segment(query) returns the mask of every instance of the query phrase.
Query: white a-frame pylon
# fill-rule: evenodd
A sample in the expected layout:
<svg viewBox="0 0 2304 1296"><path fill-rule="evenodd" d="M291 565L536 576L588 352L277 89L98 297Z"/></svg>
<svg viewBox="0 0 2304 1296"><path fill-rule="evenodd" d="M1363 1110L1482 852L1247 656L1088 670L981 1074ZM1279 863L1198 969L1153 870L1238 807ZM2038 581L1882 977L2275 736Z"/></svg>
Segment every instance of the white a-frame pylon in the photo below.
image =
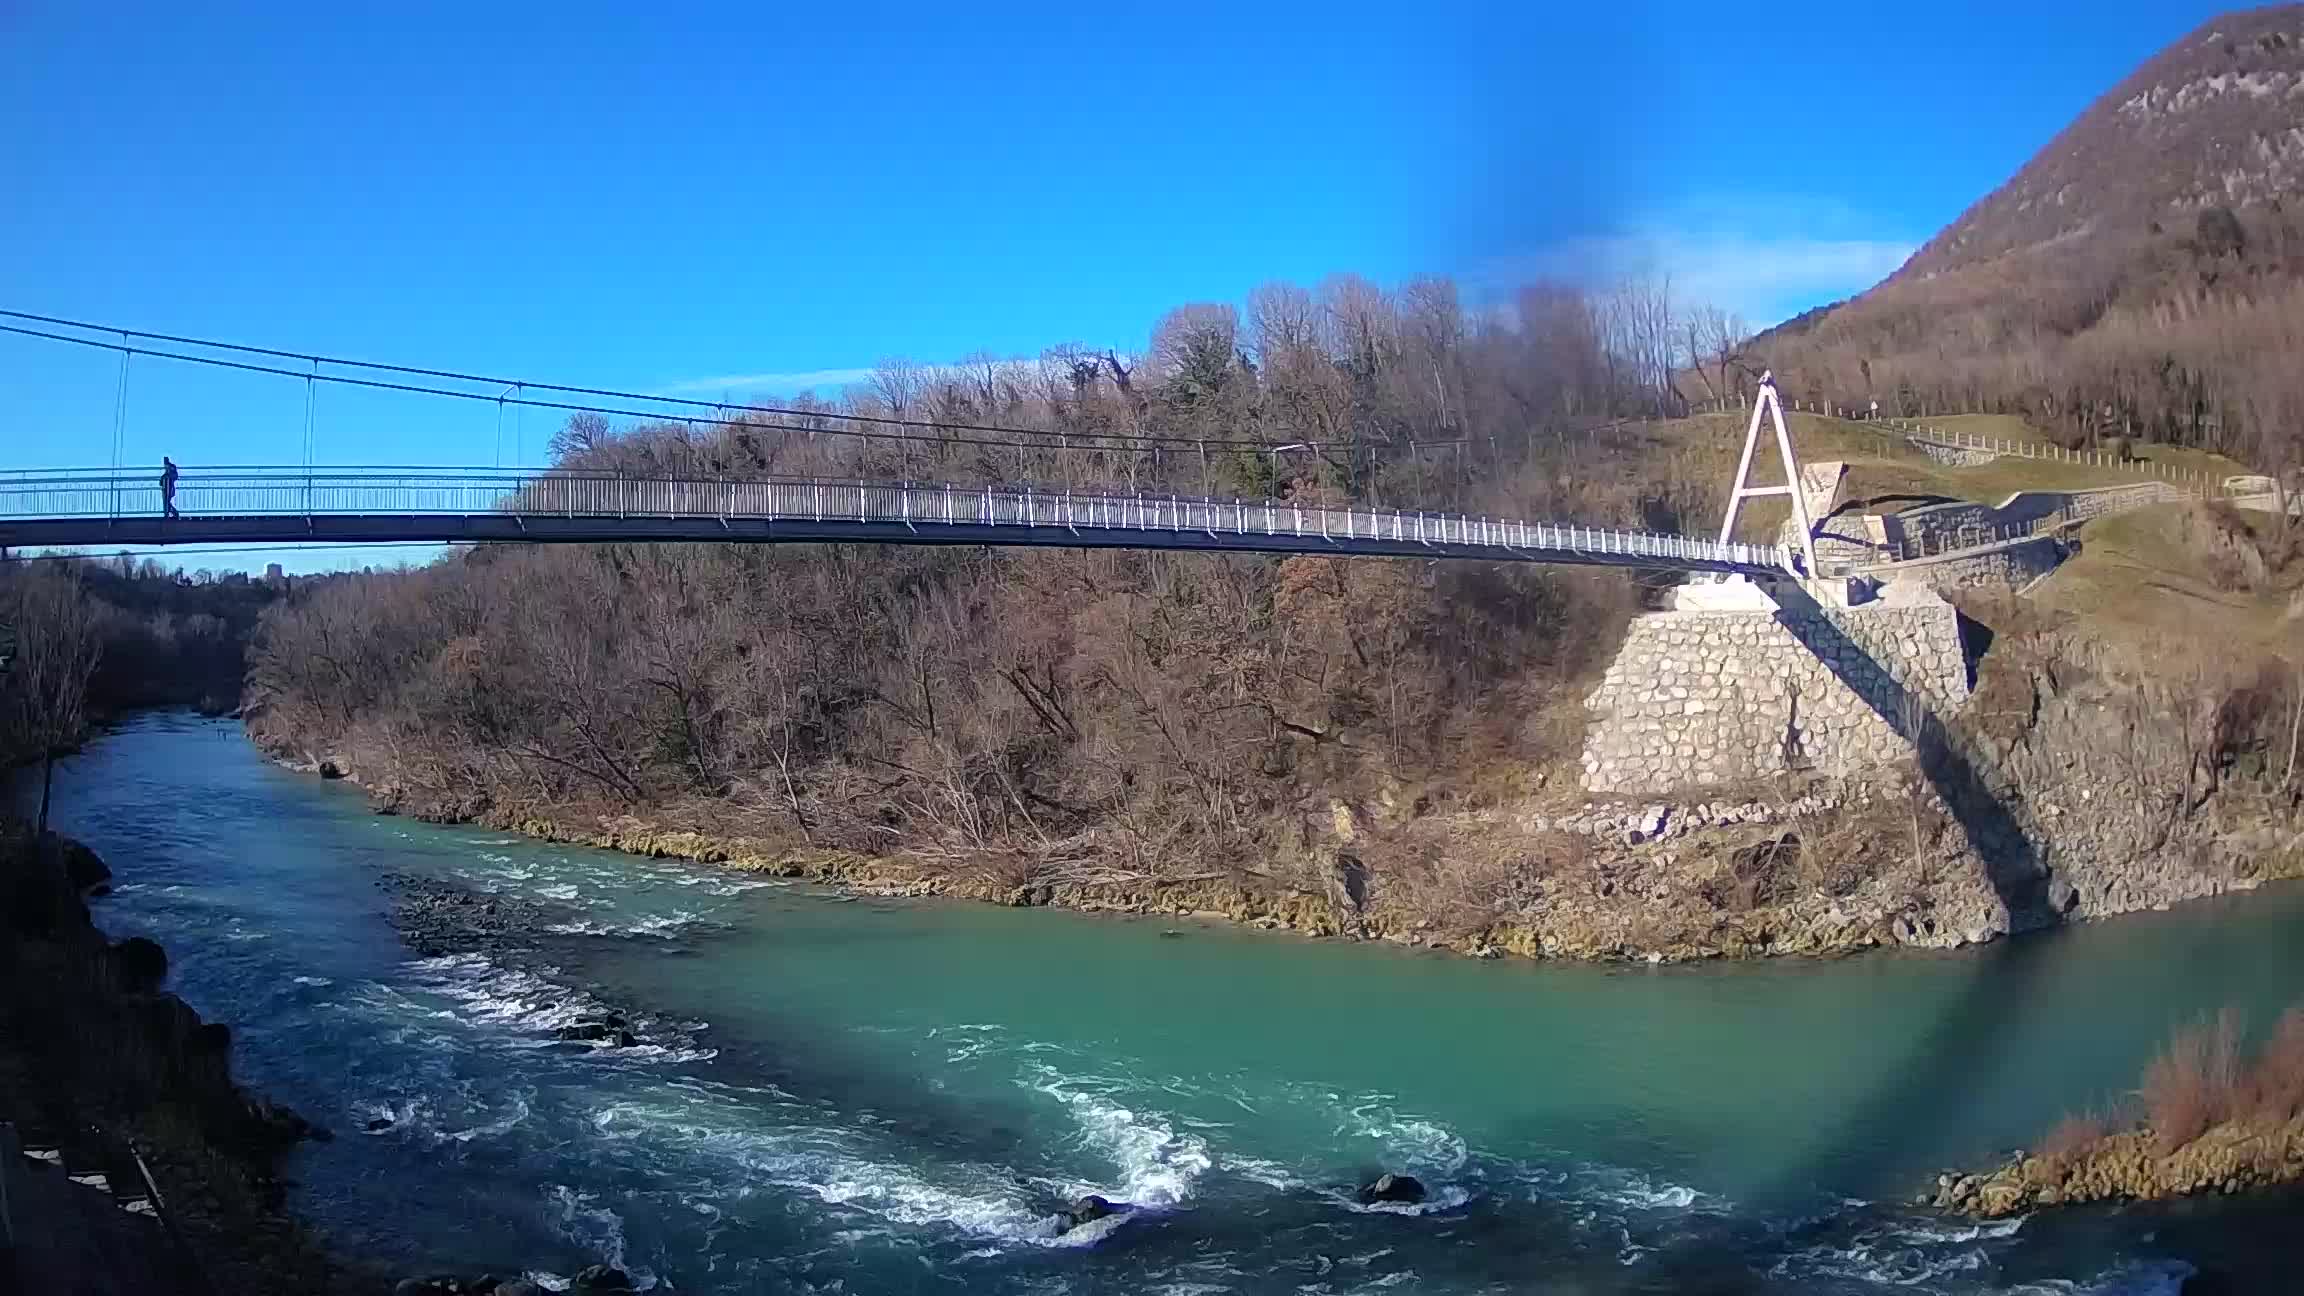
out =
<svg viewBox="0 0 2304 1296"><path fill-rule="evenodd" d="M1731 541L1743 501L1748 498L1783 494L1789 497L1794 518L1798 528L1804 577L1814 579L1818 573L1813 540L1813 520L1809 517L1805 491L1771 371L1762 374L1719 539L1725 544ZM1784 474L1785 485L1757 487L1748 485L1764 414L1771 419Z"/></svg>

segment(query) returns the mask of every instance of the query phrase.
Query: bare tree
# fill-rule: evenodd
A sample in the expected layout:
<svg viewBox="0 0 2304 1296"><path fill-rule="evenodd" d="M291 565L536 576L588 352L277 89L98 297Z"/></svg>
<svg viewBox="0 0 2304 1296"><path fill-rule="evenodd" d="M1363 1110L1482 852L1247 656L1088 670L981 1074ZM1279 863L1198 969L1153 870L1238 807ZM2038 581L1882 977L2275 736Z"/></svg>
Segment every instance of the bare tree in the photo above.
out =
<svg viewBox="0 0 2304 1296"><path fill-rule="evenodd" d="M570 416L565 425L553 434L548 443L548 453L556 464L570 464L585 460L603 448L610 439L610 423L604 415L591 412L580 412Z"/></svg>
<svg viewBox="0 0 2304 1296"><path fill-rule="evenodd" d="M1621 364L1643 412L1670 413L1675 400L1672 379L1679 344L1673 325L1674 315L1669 278L1637 276L1623 280L1603 300L1607 352Z"/></svg>
<svg viewBox="0 0 2304 1296"><path fill-rule="evenodd" d="M1687 360L1712 399L1733 401L1742 394L1735 376L1739 368L1746 366L1744 351L1750 341L1750 330L1740 316L1713 305L1701 305L1690 309L1683 322Z"/></svg>
<svg viewBox="0 0 2304 1296"><path fill-rule="evenodd" d="M36 824L38 832L45 833L51 804L55 760L78 740L87 723L88 684L101 656L95 613L74 563L31 564L9 583L0 613L15 638L15 650L7 665L4 687L6 726L28 750L39 752L43 760L42 788Z"/></svg>
<svg viewBox="0 0 2304 1296"><path fill-rule="evenodd" d="M882 360L877 364L868 382L871 393L879 399L888 413L899 421L910 421L917 414L923 395L929 384L929 370L906 357L890 357Z"/></svg>

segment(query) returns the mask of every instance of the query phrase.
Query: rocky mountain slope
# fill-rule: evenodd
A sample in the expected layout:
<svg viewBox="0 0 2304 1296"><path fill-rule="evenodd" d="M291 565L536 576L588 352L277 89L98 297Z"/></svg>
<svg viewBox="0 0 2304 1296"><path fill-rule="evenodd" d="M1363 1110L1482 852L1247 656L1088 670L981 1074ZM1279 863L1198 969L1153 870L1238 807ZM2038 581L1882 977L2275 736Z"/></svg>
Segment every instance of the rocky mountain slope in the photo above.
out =
<svg viewBox="0 0 2304 1296"><path fill-rule="evenodd" d="M1794 394L1908 415L1962 411L2022 414L2072 444L2118 434L2213 448L2275 469L2300 458L2293 429L2304 422L2304 383L2291 359L2304 333L2304 209L2288 199L2304 176L2304 4L2225 15L2186 35L2110 89L2011 178L1927 242L1894 276L1850 301L1809 312L1757 338L1751 358L1774 368Z"/></svg>
<svg viewBox="0 0 2304 1296"><path fill-rule="evenodd" d="M2193 225L2202 211L2272 203L2304 184L2304 5L2287 5L2220 16L2164 50L2102 96L2005 184L1985 197L1922 247L1889 282L1924 279L2061 241L2128 236Z"/></svg>

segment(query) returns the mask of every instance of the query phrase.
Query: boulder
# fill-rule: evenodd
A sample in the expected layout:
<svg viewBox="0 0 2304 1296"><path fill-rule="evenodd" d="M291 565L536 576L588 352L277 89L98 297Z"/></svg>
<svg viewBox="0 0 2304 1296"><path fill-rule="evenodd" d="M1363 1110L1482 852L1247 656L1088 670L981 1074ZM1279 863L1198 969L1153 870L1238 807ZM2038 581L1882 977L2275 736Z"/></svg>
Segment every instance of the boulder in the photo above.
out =
<svg viewBox="0 0 2304 1296"><path fill-rule="evenodd" d="M84 895L101 895L107 893L112 875L107 865L93 850L78 841L67 838L56 838L66 879L70 886Z"/></svg>
<svg viewBox="0 0 2304 1296"><path fill-rule="evenodd" d="M611 1038L614 1032L604 1023L593 1021L585 1021L561 1027L556 1032L558 1039L573 1041L596 1041Z"/></svg>
<svg viewBox="0 0 2304 1296"><path fill-rule="evenodd" d="M621 1270L607 1265L593 1265L579 1272L572 1281L569 1290L576 1292L594 1292L629 1291L633 1290L630 1280Z"/></svg>
<svg viewBox="0 0 2304 1296"><path fill-rule="evenodd" d="M1412 1204L1423 1202L1427 1191L1421 1181L1410 1175L1385 1173L1360 1189L1359 1198L1363 1204L1389 1203Z"/></svg>
<svg viewBox="0 0 2304 1296"><path fill-rule="evenodd" d="M112 947L111 959L114 975L123 991L141 994L155 992L166 978L169 964L165 950L158 943L143 937L131 937Z"/></svg>
<svg viewBox="0 0 2304 1296"><path fill-rule="evenodd" d="M1069 1230L1118 1213L1118 1208L1107 1199L1099 1195L1089 1194L1076 1200L1057 1212L1061 1222L1061 1230Z"/></svg>
<svg viewBox="0 0 2304 1296"><path fill-rule="evenodd" d="M503 1283L495 1288L494 1296L547 1296L546 1290L537 1284L523 1278Z"/></svg>
<svg viewBox="0 0 2304 1296"><path fill-rule="evenodd" d="M318 763L317 770L319 777L325 780L338 780L346 777L346 772L334 759L324 759Z"/></svg>
<svg viewBox="0 0 2304 1296"><path fill-rule="evenodd" d="M365 1127L366 1132L373 1133L380 1132L394 1128L395 1120L389 1116L373 1118L366 1122Z"/></svg>

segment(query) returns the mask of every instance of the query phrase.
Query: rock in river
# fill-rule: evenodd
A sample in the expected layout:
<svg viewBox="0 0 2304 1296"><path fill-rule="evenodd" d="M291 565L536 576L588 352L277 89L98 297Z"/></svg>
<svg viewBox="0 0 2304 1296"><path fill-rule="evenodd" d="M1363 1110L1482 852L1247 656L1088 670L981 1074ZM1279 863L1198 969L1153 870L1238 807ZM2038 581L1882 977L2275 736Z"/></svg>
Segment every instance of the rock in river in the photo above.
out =
<svg viewBox="0 0 2304 1296"><path fill-rule="evenodd" d="M1117 1209L1107 1199L1099 1195L1090 1194L1079 1198L1061 1213L1067 1220L1066 1228L1076 1227L1115 1214Z"/></svg>
<svg viewBox="0 0 2304 1296"><path fill-rule="evenodd" d="M1362 1204L1392 1203L1415 1204L1425 1200L1426 1190L1421 1181L1410 1175L1385 1173L1360 1189L1359 1198Z"/></svg>

